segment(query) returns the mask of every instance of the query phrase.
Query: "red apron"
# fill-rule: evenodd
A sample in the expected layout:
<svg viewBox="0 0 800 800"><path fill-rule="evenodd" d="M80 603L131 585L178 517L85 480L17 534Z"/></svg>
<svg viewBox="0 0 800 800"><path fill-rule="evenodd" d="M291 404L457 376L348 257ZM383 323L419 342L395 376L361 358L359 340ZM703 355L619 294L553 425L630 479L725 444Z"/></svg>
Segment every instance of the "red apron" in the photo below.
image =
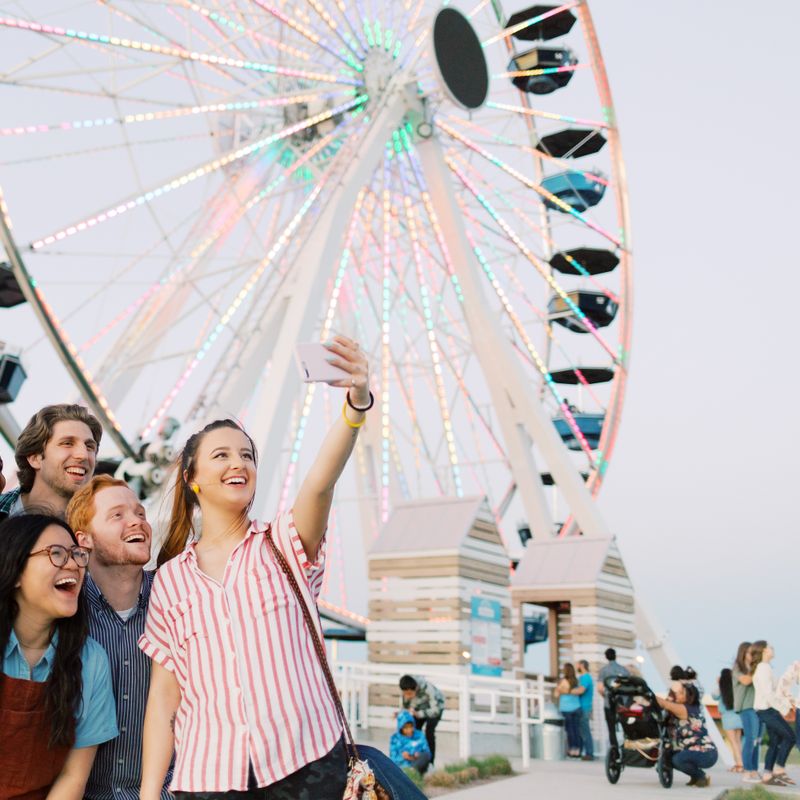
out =
<svg viewBox="0 0 800 800"><path fill-rule="evenodd" d="M0 672L0 800L45 800L49 790L61 772L70 750L70 745L49 749L48 744L51 726L45 707L45 683L7 677Z"/></svg>

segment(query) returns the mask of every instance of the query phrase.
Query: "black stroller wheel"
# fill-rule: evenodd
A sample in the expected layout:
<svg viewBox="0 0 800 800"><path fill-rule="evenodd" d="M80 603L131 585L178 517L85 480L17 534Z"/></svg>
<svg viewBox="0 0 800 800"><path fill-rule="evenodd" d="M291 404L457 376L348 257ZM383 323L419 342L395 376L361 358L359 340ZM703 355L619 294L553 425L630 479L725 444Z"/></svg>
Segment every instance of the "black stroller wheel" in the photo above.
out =
<svg viewBox="0 0 800 800"><path fill-rule="evenodd" d="M618 749L614 747L610 747L606 755L605 764L606 776L610 784L616 784L620 777L622 770L622 763Z"/></svg>
<svg viewBox="0 0 800 800"><path fill-rule="evenodd" d="M662 748L657 761L656 767L661 785L665 788L670 788L673 783L673 769L670 752Z"/></svg>

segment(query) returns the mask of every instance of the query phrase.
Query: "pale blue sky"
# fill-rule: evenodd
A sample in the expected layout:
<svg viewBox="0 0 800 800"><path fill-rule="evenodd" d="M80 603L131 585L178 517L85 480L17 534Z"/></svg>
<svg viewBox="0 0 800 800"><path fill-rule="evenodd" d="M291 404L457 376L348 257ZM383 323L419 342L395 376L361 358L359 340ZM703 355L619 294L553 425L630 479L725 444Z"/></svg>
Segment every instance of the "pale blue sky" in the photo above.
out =
<svg viewBox="0 0 800 800"><path fill-rule="evenodd" d="M778 667L800 656L793 616L798 602L797 516L793 473L799 420L791 405L799 383L795 373L795 312L792 302L800 290L795 253L798 167L795 139L800 120L796 77L800 60L796 40L800 11L796 3L778 1L762 14L749 3L681 0L669 3L597 0L591 4L613 91L629 178L635 263L634 341L628 397L614 463L600 502L608 522L617 534L635 582L671 635L682 657L703 671L707 687L743 637L774 640Z"/></svg>

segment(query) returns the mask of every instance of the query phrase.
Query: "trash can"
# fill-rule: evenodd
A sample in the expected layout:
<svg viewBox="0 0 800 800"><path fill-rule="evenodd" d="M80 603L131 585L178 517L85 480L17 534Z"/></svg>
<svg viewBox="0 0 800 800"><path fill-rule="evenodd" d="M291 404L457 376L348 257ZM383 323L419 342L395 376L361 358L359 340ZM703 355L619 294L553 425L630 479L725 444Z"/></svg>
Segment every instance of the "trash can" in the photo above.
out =
<svg viewBox="0 0 800 800"><path fill-rule="evenodd" d="M563 760L565 752L565 735L563 719L545 719L543 723L531 726L532 735L531 754L533 758L549 761Z"/></svg>

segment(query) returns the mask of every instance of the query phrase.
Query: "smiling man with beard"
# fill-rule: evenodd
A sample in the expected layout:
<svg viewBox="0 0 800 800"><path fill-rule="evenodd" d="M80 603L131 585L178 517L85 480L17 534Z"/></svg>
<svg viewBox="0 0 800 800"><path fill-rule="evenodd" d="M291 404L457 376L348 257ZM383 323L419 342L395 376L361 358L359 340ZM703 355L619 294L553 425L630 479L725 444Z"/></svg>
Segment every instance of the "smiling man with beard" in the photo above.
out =
<svg viewBox="0 0 800 800"><path fill-rule="evenodd" d="M84 407L72 404L45 406L33 416L18 437L14 458L18 467L19 487L0 496L0 520L28 509L45 510L57 516L62 516L71 497L93 477L98 449L102 435L102 428L98 420Z"/></svg>
<svg viewBox="0 0 800 800"><path fill-rule="evenodd" d="M154 573L143 570L150 557L152 531L140 500L125 482L105 475L95 477L74 495L67 508L67 518L81 545L91 549L90 571L86 578L85 589L88 603L90 635L103 646L110 659L120 736L100 747L86 788L85 797L89 800L138 800L140 784L143 722L150 679L150 660L136 645L143 632ZM171 778L171 772L167 776L161 796L163 800L172 797L166 789Z"/></svg>

